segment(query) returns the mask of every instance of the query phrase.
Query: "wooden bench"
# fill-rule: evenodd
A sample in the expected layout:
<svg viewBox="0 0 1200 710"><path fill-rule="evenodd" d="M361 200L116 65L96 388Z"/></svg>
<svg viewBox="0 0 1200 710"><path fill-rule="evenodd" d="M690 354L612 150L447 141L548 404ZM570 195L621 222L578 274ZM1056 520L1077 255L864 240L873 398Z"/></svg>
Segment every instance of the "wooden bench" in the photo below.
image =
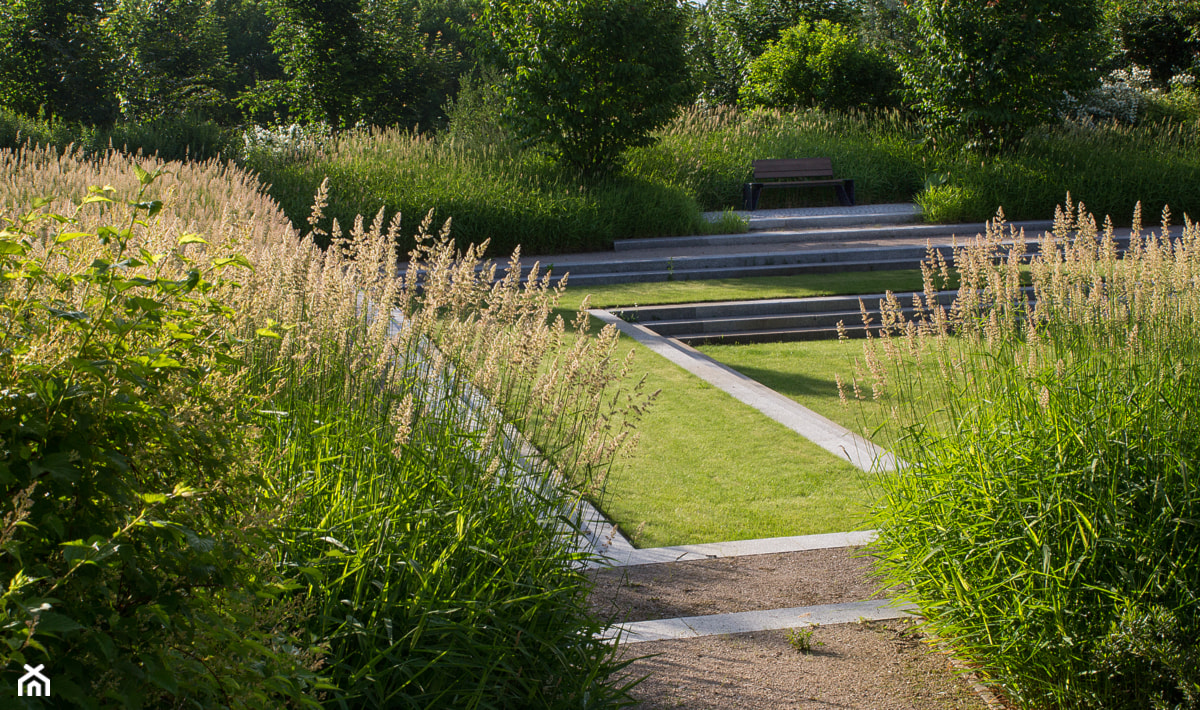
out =
<svg viewBox="0 0 1200 710"><path fill-rule="evenodd" d="M833 186L842 205L851 207L855 202L854 179L833 178L832 162L830 158L807 158L803 159L766 159L753 161L754 174L753 181L745 184L743 189L744 209L752 211L756 209L761 191L766 188Z"/></svg>

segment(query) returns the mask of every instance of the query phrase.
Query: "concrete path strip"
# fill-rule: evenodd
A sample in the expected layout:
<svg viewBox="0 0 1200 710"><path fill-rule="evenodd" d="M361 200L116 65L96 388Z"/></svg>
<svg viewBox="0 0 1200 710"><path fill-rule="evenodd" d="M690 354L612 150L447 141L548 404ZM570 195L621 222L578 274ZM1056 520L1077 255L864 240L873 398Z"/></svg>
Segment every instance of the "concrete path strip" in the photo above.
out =
<svg viewBox="0 0 1200 710"><path fill-rule="evenodd" d="M639 549L628 546L612 545L596 548L605 559L598 566L621 567L719 558L782 553L835 548L862 546L874 541L877 533L873 530L769 538Z"/></svg>
<svg viewBox="0 0 1200 710"><path fill-rule="evenodd" d="M617 328L654 352L754 408L821 447L864 471L892 471L896 469L896 459L891 453L860 436L727 366L676 340L662 336L643 326L626 322L603 309L590 309L589 314Z"/></svg>
<svg viewBox="0 0 1200 710"><path fill-rule="evenodd" d="M869 600L858 602L701 616L624 623L611 626L605 638L624 644L783 629L820 625L851 623L865 620L879 621L913 616L914 605L894 605L890 600Z"/></svg>

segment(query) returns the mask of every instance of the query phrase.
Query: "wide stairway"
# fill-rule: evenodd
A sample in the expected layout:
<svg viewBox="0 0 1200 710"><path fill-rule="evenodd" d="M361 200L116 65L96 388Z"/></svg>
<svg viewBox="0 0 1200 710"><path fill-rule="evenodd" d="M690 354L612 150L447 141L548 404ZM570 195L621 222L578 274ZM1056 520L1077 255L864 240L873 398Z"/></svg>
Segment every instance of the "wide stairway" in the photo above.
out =
<svg viewBox="0 0 1200 710"><path fill-rule="evenodd" d="M617 240L613 251L525 258L521 262L527 270L536 260L556 277L569 273L568 283L573 286L748 277L918 268L931 244L949 252L953 240L961 242L985 231L984 223L923 225L917 205L893 204L746 212L738 213L749 222L749 231L741 234L707 235ZM1026 230L1029 239L1052 225L1048 221L1011 223L1015 228Z"/></svg>

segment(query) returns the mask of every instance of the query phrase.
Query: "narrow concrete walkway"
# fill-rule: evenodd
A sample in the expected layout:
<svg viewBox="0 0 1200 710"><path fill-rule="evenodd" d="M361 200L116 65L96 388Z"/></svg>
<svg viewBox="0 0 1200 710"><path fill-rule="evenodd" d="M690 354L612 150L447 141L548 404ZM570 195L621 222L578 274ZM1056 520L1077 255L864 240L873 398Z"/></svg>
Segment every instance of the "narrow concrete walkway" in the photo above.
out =
<svg viewBox="0 0 1200 710"><path fill-rule="evenodd" d="M897 606L888 600L869 600L860 602L700 616L623 623L611 627L608 638L624 644L772 630L799 628L810 626L888 620L913 616L914 606Z"/></svg>
<svg viewBox="0 0 1200 710"><path fill-rule="evenodd" d="M844 458L862 471L879 472L896 470L897 461L891 453L849 430L723 364L676 340L659 335L643 326L626 322L603 309L590 309L589 314L606 323L614 326L654 352L766 415L840 458Z"/></svg>

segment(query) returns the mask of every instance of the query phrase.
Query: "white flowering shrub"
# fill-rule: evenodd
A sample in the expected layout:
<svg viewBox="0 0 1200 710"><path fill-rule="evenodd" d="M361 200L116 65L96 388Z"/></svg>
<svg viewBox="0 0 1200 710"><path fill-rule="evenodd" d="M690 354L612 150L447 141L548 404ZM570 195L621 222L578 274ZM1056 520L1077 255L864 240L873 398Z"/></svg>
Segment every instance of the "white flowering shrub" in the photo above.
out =
<svg viewBox="0 0 1200 710"><path fill-rule="evenodd" d="M1069 94L1065 94L1061 114L1065 119L1080 122L1117 122L1131 125L1137 123L1143 105L1149 96L1160 91L1152 83L1150 69L1131 65L1128 69L1117 69L1101 79L1100 86L1078 99Z"/></svg>
<svg viewBox="0 0 1200 710"><path fill-rule="evenodd" d="M319 122L304 125L296 123L287 126L265 127L255 125L247 128L243 134L243 156L266 154L275 157L298 157L318 151L332 135L331 129L327 124Z"/></svg>

